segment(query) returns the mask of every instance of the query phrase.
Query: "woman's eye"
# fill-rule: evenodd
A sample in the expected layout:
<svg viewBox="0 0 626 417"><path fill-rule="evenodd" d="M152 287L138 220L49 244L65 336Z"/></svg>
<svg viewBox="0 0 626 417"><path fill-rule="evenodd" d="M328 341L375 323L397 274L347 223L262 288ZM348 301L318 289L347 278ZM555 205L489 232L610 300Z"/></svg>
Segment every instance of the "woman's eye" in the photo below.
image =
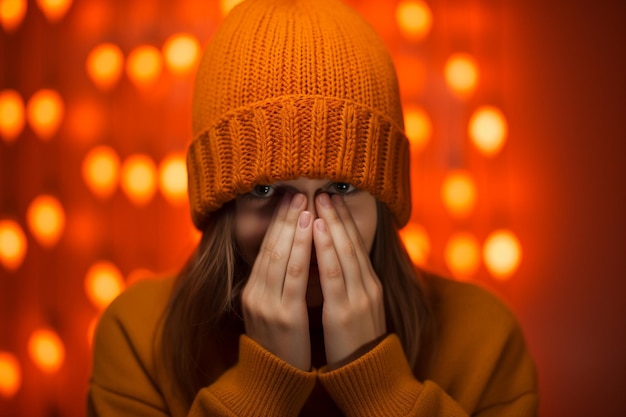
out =
<svg viewBox="0 0 626 417"><path fill-rule="evenodd" d="M255 197L261 198L265 198L270 197L276 192L276 190L273 186L267 185L258 185L253 188L253 190L248 193Z"/></svg>
<svg viewBox="0 0 626 417"><path fill-rule="evenodd" d="M334 193L339 194L349 194L357 190L352 184L348 183L344 183L336 182L338 183L334 183L331 185L332 191L330 192Z"/></svg>

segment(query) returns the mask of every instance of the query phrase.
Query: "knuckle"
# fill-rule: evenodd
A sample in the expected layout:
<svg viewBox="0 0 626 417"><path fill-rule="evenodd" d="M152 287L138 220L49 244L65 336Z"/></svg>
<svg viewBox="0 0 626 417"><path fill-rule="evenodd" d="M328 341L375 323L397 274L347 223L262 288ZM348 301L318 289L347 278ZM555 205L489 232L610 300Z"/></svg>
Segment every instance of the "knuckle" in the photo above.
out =
<svg viewBox="0 0 626 417"><path fill-rule="evenodd" d="M326 276L331 279L335 279L343 277L342 276L342 271L340 265L335 264L328 267L326 271Z"/></svg>
<svg viewBox="0 0 626 417"><path fill-rule="evenodd" d="M301 276L304 271L304 266L301 264L295 263L291 263L289 264L288 264L286 272L287 276L292 277L297 277Z"/></svg>
<svg viewBox="0 0 626 417"><path fill-rule="evenodd" d="M343 251L344 255L345 255L352 258L356 257L356 248L352 241L348 241L344 246Z"/></svg>

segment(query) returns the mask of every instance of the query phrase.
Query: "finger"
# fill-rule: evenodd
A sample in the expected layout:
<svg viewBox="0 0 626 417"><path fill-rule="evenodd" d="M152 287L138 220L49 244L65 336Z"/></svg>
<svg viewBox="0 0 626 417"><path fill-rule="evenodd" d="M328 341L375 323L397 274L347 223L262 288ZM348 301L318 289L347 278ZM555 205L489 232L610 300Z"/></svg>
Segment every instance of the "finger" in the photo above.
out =
<svg viewBox="0 0 626 417"><path fill-rule="evenodd" d="M264 291L274 300L279 300L282 295L288 262L292 248L297 226L299 216L306 206L306 197L302 194L296 194L291 200L284 217L277 218L277 223L279 223L280 230L277 234L276 240L268 240L263 249L264 253L263 256L267 258L267 274L266 283Z"/></svg>
<svg viewBox="0 0 626 417"><path fill-rule="evenodd" d="M355 245L356 253L363 276L363 283L368 291L378 285L379 282L373 269L371 262L369 253L367 249L353 217L342 196L338 195L334 195L331 199L336 210L343 223L343 224L350 239Z"/></svg>
<svg viewBox="0 0 626 417"><path fill-rule="evenodd" d="M328 194L322 194L317 197L317 205L318 215L325 220L340 263L345 281L346 290L349 298L360 296L364 290L361 267L357 254L359 243L355 243L349 236L344 223L332 202Z"/></svg>
<svg viewBox="0 0 626 417"><path fill-rule="evenodd" d="M339 305L348 301L347 291L340 261L328 227L326 222L323 218L319 218L314 221L313 234L313 241L316 252L321 286L325 304L328 302L335 305Z"/></svg>
<svg viewBox="0 0 626 417"><path fill-rule="evenodd" d="M297 302L304 302L306 295L309 273L312 244L312 232L313 217L311 213L306 210L300 213L287 266L282 296L284 303Z"/></svg>

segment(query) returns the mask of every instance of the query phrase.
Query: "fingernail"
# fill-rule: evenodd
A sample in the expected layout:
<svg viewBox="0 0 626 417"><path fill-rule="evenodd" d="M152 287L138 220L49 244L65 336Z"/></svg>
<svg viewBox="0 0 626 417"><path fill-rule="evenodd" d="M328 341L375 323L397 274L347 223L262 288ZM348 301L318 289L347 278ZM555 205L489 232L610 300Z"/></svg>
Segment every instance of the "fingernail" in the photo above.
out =
<svg viewBox="0 0 626 417"><path fill-rule="evenodd" d="M327 227L325 221L322 219L316 219L315 224L315 225L319 231L323 232L327 232Z"/></svg>
<svg viewBox="0 0 626 417"><path fill-rule="evenodd" d="M297 209L301 207L301 206L304 202L304 196L301 194L296 194L293 198L291 203L291 207L295 209Z"/></svg>
<svg viewBox="0 0 626 417"><path fill-rule="evenodd" d="M312 216L310 212L305 211L300 214L299 222L299 226L303 229L304 229L308 228L311 222L312 218Z"/></svg>
<svg viewBox="0 0 626 417"><path fill-rule="evenodd" d="M323 193L319 195L318 199L321 205L326 208L330 208L332 206L330 198L328 194L327 193Z"/></svg>

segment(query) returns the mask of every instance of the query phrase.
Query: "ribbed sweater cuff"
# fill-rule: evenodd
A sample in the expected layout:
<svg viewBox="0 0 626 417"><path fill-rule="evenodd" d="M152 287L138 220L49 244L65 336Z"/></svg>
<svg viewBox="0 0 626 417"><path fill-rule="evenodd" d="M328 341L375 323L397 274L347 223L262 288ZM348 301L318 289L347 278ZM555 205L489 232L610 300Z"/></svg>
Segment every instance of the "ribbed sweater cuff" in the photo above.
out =
<svg viewBox="0 0 626 417"><path fill-rule="evenodd" d="M412 409L423 386L413 375L397 336L393 334L387 337L373 349L358 359L336 370L329 371L325 368L319 369L318 378L329 394L347 416L386 416L395 417L403 415Z"/></svg>
<svg viewBox="0 0 626 417"><path fill-rule="evenodd" d="M247 416L297 416L314 387L317 375L313 372L305 372L291 366L264 349L246 335L242 335L240 339L239 362L208 389L222 404L236 415Z"/></svg>

